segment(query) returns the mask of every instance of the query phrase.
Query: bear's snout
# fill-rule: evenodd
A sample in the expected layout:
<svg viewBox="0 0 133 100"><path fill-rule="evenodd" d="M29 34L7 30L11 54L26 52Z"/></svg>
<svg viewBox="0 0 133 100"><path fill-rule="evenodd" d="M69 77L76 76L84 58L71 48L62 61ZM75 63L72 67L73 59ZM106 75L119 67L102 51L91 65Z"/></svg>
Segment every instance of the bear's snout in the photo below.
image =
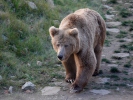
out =
<svg viewBox="0 0 133 100"><path fill-rule="evenodd" d="M64 55L59 55L57 56L59 60L62 60L63 56Z"/></svg>

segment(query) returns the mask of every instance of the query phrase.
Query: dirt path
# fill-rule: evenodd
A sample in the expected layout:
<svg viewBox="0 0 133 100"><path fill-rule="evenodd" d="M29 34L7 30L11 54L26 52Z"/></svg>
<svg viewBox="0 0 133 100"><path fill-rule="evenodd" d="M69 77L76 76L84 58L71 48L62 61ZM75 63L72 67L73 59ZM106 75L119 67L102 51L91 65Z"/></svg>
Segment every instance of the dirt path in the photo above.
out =
<svg viewBox="0 0 133 100"><path fill-rule="evenodd" d="M96 77L93 77L91 82L86 87L83 92L76 94L70 94L69 91L70 84L65 83L63 80L59 82L56 81L51 84L55 84L51 86L56 86L61 87L59 92L57 94L53 95L45 96L47 95L42 95L41 91L32 94L28 94L20 92L18 93L14 93L10 95L0 95L0 100L133 100L133 73L133 52L129 50L129 47L133 46L133 44L129 44L133 42L133 31L129 31L130 27L131 26L123 26L123 22L128 20L133 21L133 15L126 18L123 18L119 15L120 11L118 11L121 7L126 8L128 11L133 13L133 4L132 0L118 0L118 4L108 4L108 8L106 4L104 11L106 16L107 14L106 22L120 22L119 24L117 23L112 23L114 24L108 23L107 27L108 29L107 36L103 52L101 68L103 72L104 73ZM114 54L118 54L120 53L124 53L119 56L114 55ZM123 56L124 54L125 53L128 55ZM56 91L54 90L53 90L51 91ZM110 17L113 16L112 18ZM122 55L123 57L120 56Z"/></svg>

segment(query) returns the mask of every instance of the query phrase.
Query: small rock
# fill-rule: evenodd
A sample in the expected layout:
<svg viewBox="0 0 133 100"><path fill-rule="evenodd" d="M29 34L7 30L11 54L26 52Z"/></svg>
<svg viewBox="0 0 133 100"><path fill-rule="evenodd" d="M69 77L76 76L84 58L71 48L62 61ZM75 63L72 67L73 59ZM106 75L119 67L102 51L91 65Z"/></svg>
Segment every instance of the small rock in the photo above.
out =
<svg viewBox="0 0 133 100"><path fill-rule="evenodd" d="M128 71L128 75L133 74L133 71L129 72Z"/></svg>
<svg viewBox="0 0 133 100"><path fill-rule="evenodd" d="M60 92L60 87L52 87L48 86L46 87L41 90L43 96L44 95L54 95L58 94L59 90Z"/></svg>
<svg viewBox="0 0 133 100"><path fill-rule="evenodd" d="M10 94L12 94L13 88L14 87L10 86L8 91L9 91Z"/></svg>
<svg viewBox="0 0 133 100"><path fill-rule="evenodd" d="M107 5L103 5L104 8L108 9L113 10L113 8Z"/></svg>
<svg viewBox="0 0 133 100"><path fill-rule="evenodd" d="M131 3L125 3L126 6L131 6L133 4Z"/></svg>
<svg viewBox="0 0 133 100"><path fill-rule="evenodd" d="M107 27L114 27L119 26L123 23L119 22L106 22Z"/></svg>
<svg viewBox="0 0 133 100"><path fill-rule="evenodd" d="M53 7L54 9L54 4L53 0L46 0L52 9Z"/></svg>
<svg viewBox="0 0 133 100"><path fill-rule="evenodd" d="M105 57L105 55L102 55L102 57Z"/></svg>
<svg viewBox="0 0 133 100"><path fill-rule="evenodd" d="M106 28L106 31L114 33L119 33L121 31L119 29L115 28Z"/></svg>
<svg viewBox="0 0 133 100"><path fill-rule="evenodd" d="M37 65L40 66L42 66L43 63L41 61L37 61Z"/></svg>
<svg viewBox="0 0 133 100"><path fill-rule="evenodd" d="M5 41L9 40L8 39L5 35L2 35L2 39Z"/></svg>
<svg viewBox="0 0 133 100"><path fill-rule="evenodd" d="M98 90L95 89L91 90L90 91L90 92L101 95L106 95L112 92L110 92L110 91L102 89Z"/></svg>
<svg viewBox="0 0 133 100"><path fill-rule="evenodd" d="M128 87L133 87L133 85L127 84Z"/></svg>
<svg viewBox="0 0 133 100"><path fill-rule="evenodd" d="M111 20L114 18L114 15L107 15L106 13L105 17L106 19Z"/></svg>
<svg viewBox="0 0 133 100"><path fill-rule="evenodd" d="M116 61L112 61L113 64L116 64L118 62Z"/></svg>
<svg viewBox="0 0 133 100"><path fill-rule="evenodd" d="M62 86L60 85L64 82L54 82L55 86Z"/></svg>
<svg viewBox="0 0 133 100"><path fill-rule="evenodd" d="M26 65L30 67L32 65L29 63Z"/></svg>
<svg viewBox="0 0 133 100"><path fill-rule="evenodd" d="M96 83L100 84L104 84L108 82L110 78L98 78L96 81Z"/></svg>
<svg viewBox="0 0 133 100"><path fill-rule="evenodd" d="M116 91L119 91L120 89L121 88L117 87Z"/></svg>
<svg viewBox="0 0 133 100"><path fill-rule="evenodd" d="M30 91L35 89L35 85L31 82L29 81L25 83L22 87L22 91L25 91L30 90Z"/></svg>
<svg viewBox="0 0 133 100"><path fill-rule="evenodd" d="M37 9L37 6L35 5L36 4L30 1L28 1L28 3L29 7L33 9Z"/></svg>
<svg viewBox="0 0 133 100"><path fill-rule="evenodd" d="M2 80L2 76L0 74L0 80Z"/></svg>
<svg viewBox="0 0 133 100"><path fill-rule="evenodd" d="M118 14L120 12L116 11L110 11L110 13Z"/></svg>
<svg viewBox="0 0 133 100"><path fill-rule="evenodd" d="M124 2L121 0L116 1L121 4Z"/></svg>
<svg viewBox="0 0 133 100"><path fill-rule="evenodd" d="M50 81L53 82L58 81L56 80L58 79L54 78Z"/></svg>
<svg viewBox="0 0 133 100"><path fill-rule="evenodd" d="M118 67L118 65L116 64L108 64L108 67Z"/></svg>
<svg viewBox="0 0 133 100"><path fill-rule="evenodd" d="M129 53L116 53L112 55L113 57L118 58L122 58L130 56L129 55Z"/></svg>
<svg viewBox="0 0 133 100"><path fill-rule="evenodd" d="M106 2L108 0L103 0L101 1Z"/></svg>
<svg viewBox="0 0 133 100"><path fill-rule="evenodd" d="M123 40L127 42L132 42L132 39L124 38Z"/></svg>

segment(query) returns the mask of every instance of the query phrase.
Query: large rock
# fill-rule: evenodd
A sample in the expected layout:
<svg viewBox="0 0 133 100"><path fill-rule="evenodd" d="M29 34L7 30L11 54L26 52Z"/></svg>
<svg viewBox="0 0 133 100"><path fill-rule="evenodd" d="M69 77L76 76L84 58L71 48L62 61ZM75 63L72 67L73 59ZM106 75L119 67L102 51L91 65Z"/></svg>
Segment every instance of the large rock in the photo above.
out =
<svg viewBox="0 0 133 100"><path fill-rule="evenodd" d="M118 67L118 64L109 64L106 66L111 67Z"/></svg>
<svg viewBox="0 0 133 100"><path fill-rule="evenodd" d="M57 92L59 92L61 87L52 87L48 86L46 87L41 90L43 96L44 95L55 95L59 93Z"/></svg>
<svg viewBox="0 0 133 100"><path fill-rule="evenodd" d="M2 76L0 74L0 80L2 80Z"/></svg>
<svg viewBox="0 0 133 100"><path fill-rule="evenodd" d="M50 6L52 9L54 7L54 3L53 0L46 0L47 2Z"/></svg>
<svg viewBox="0 0 133 100"><path fill-rule="evenodd" d="M34 2L28 1L28 3L29 7L33 9L37 9L37 7Z"/></svg>
<svg viewBox="0 0 133 100"><path fill-rule="evenodd" d="M102 89L98 90L94 89L92 90L90 90L90 92L101 95L106 95L112 92L109 91L104 89Z"/></svg>
<svg viewBox="0 0 133 100"><path fill-rule="evenodd" d="M109 82L110 78L98 78L94 81L99 84L104 84L108 82Z"/></svg>
<svg viewBox="0 0 133 100"><path fill-rule="evenodd" d="M118 58L122 58L129 57L129 53L116 53L112 55L113 57Z"/></svg>
<svg viewBox="0 0 133 100"><path fill-rule="evenodd" d="M124 38L123 40L127 42L132 42L132 39Z"/></svg>
<svg viewBox="0 0 133 100"><path fill-rule="evenodd" d="M113 20L114 16L115 15L107 15L106 13L105 18L109 20Z"/></svg>
<svg viewBox="0 0 133 100"><path fill-rule="evenodd" d="M119 29L115 28L106 28L107 33L108 32L115 33L119 33L121 31Z"/></svg>
<svg viewBox="0 0 133 100"><path fill-rule="evenodd" d="M107 5L103 5L104 8L111 10L113 10L113 8Z"/></svg>
<svg viewBox="0 0 133 100"><path fill-rule="evenodd" d="M37 65L40 66L44 65L43 64L41 61L37 61Z"/></svg>
<svg viewBox="0 0 133 100"><path fill-rule="evenodd" d="M22 87L22 90L25 91L30 90L34 90L35 89L35 85L31 82L30 81L26 82Z"/></svg>
<svg viewBox="0 0 133 100"><path fill-rule="evenodd" d="M107 27L114 27L119 26L123 23L119 22L106 22Z"/></svg>

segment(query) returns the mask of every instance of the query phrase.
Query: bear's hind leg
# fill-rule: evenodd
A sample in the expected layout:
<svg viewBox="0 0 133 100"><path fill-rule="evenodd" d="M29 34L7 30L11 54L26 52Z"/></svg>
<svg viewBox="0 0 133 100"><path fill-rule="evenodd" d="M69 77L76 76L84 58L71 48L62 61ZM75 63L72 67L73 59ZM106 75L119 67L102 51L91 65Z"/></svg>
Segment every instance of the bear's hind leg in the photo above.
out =
<svg viewBox="0 0 133 100"><path fill-rule="evenodd" d="M76 68L75 64L74 55L71 55L67 61L63 62L62 63L65 68L66 72L66 74L65 81L69 83L73 83L75 79L76 75Z"/></svg>
<svg viewBox="0 0 133 100"><path fill-rule="evenodd" d="M94 50L97 61L95 72L94 71L93 76L95 76L99 75L99 70L101 62L102 49L102 47L100 46L96 46L95 50Z"/></svg>

